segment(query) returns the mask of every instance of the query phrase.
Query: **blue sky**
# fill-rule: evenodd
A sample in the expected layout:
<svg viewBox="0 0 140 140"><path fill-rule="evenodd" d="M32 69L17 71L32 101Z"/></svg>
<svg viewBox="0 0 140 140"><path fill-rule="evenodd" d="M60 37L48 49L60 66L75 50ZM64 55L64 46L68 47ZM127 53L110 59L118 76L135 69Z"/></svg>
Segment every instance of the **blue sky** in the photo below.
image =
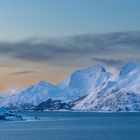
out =
<svg viewBox="0 0 140 140"><path fill-rule="evenodd" d="M118 69L125 62L130 60L140 62L140 0L0 0L0 78L0 92L4 92L13 87L22 87L39 82L41 79L53 83L58 83L65 79L71 72L84 67L99 64L104 66L111 71Z"/></svg>
<svg viewBox="0 0 140 140"><path fill-rule="evenodd" d="M26 38L34 36L43 36L47 37L64 36L86 33L98 33L109 32L124 31L139 30L140 20L139 16L140 10L140 0L0 0L0 20L1 18L0 27L1 31L0 32L0 39L19 39Z"/></svg>

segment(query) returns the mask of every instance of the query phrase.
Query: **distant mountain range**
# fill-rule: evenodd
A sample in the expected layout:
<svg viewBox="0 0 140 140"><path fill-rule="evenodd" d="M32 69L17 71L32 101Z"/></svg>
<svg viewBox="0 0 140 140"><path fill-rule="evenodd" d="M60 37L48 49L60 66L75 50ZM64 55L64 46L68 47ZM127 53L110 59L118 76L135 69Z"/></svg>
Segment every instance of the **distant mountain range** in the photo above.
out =
<svg viewBox="0 0 140 140"><path fill-rule="evenodd" d="M140 65L133 62L128 62L120 68L117 72L113 74L106 71L104 67L97 65L79 70L73 73L63 82L57 85L53 85L48 83L44 81L39 82L39 84L31 86L19 93L1 97L0 100L0 107L11 109L30 110L28 109L37 110L61 110L96 111L110 111L114 112L121 111L140 111Z"/></svg>

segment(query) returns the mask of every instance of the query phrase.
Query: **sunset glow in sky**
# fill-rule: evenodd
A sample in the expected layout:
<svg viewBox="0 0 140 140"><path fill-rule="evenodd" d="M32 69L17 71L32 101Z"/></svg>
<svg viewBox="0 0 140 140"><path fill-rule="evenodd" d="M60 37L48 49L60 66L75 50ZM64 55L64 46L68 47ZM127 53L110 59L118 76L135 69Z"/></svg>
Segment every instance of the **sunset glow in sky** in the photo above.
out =
<svg viewBox="0 0 140 140"><path fill-rule="evenodd" d="M101 64L111 71L113 71L126 61L132 60L140 62L140 20L139 16L140 10L140 0L72 0L0 0L0 74L0 93L8 92L12 92L12 93L29 85L38 83L41 79L55 84L60 82L66 78L73 71L83 67L97 64Z"/></svg>

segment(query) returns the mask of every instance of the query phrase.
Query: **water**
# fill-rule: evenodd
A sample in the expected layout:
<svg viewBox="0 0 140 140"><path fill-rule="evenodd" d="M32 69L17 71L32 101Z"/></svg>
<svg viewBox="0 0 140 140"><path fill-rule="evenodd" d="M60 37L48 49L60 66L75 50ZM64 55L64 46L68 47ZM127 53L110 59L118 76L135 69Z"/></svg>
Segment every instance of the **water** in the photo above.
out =
<svg viewBox="0 0 140 140"><path fill-rule="evenodd" d="M33 116L38 116L42 119L41 120L35 121L27 121L7 122L0 122L0 140L139 140L140 138L140 113L100 113L78 112L23 112L22 114Z"/></svg>

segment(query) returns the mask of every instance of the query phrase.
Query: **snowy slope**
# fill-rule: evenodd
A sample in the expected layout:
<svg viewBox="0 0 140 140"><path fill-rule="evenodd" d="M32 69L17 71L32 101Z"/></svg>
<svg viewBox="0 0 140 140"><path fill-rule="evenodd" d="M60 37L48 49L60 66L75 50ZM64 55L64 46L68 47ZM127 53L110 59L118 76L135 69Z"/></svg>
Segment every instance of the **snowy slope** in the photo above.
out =
<svg viewBox="0 0 140 140"><path fill-rule="evenodd" d="M44 81L41 81L37 84L39 85L34 85L30 86L26 89L19 93L10 95L5 97L1 98L1 101L0 106L3 107L11 109L11 108L13 109L17 109L15 108L22 109L20 108L25 109L32 108L36 105L37 105L42 102L46 100L48 91L52 88L53 88L53 85L49 84Z"/></svg>
<svg viewBox="0 0 140 140"><path fill-rule="evenodd" d="M83 96L87 95L95 90L97 90L103 85L105 81L107 81L111 74L105 70L102 66L98 65L97 65L95 66L94 66L79 70L73 73L67 80L63 82L59 85L58 84L58 89L59 89L61 94L63 95L64 99L64 101L70 101L75 100Z"/></svg>

